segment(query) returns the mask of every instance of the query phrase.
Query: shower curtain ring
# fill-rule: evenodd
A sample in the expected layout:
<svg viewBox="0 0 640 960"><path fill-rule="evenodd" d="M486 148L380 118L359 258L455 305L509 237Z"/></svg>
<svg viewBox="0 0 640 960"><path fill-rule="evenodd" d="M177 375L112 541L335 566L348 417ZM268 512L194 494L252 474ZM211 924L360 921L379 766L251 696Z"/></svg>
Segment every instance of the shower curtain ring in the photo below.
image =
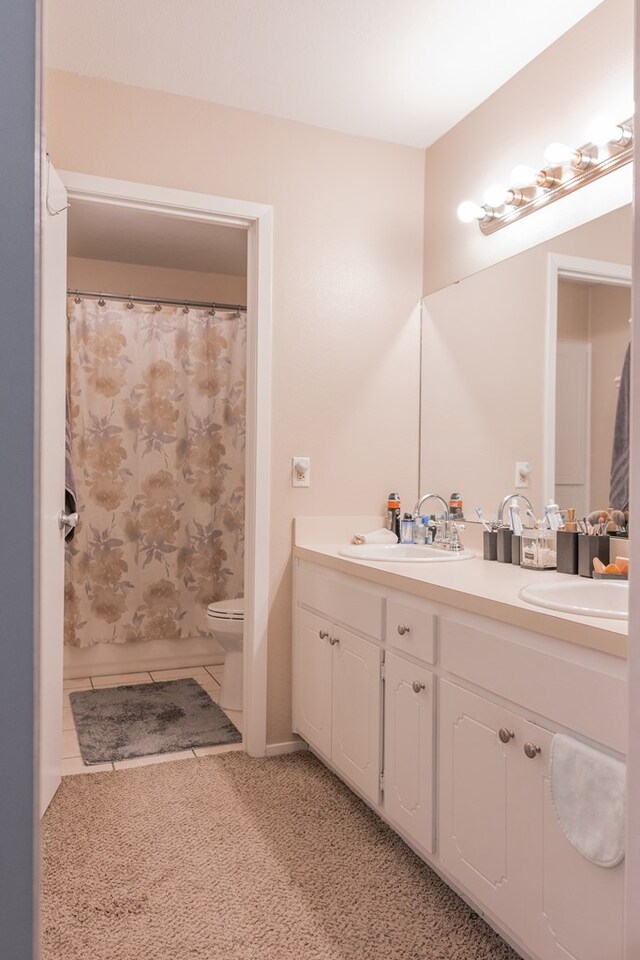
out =
<svg viewBox="0 0 640 960"><path fill-rule="evenodd" d="M105 306L105 300L101 293L99 296L98 303L101 307Z"/></svg>
<svg viewBox="0 0 640 960"><path fill-rule="evenodd" d="M183 314L188 314L190 311L187 301L185 303L182 310Z"/></svg>
<svg viewBox="0 0 640 960"><path fill-rule="evenodd" d="M159 299L158 299L155 304L154 309L156 312L161 311L162 307L160 303Z"/></svg>
<svg viewBox="0 0 640 960"><path fill-rule="evenodd" d="M215 316L216 311L215 308L215 304L211 304L211 307L209 311L208 312L209 315L214 316Z"/></svg>
<svg viewBox="0 0 640 960"><path fill-rule="evenodd" d="M74 301L77 304L81 303L82 301L78 291L77 289L75 294Z"/></svg>
<svg viewBox="0 0 640 960"><path fill-rule="evenodd" d="M127 304L127 309L131 310L134 309L134 305L130 295Z"/></svg>

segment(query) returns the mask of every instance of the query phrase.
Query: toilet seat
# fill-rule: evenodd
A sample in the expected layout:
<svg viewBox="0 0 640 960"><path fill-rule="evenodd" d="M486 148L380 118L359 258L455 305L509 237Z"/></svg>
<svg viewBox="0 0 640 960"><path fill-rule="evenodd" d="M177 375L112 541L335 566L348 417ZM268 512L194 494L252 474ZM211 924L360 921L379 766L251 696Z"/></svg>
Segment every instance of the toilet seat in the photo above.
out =
<svg viewBox="0 0 640 960"><path fill-rule="evenodd" d="M207 617L212 620L235 621L244 621L244 597L231 600L226 600L215 602L209 605L207 611Z"/></svg>

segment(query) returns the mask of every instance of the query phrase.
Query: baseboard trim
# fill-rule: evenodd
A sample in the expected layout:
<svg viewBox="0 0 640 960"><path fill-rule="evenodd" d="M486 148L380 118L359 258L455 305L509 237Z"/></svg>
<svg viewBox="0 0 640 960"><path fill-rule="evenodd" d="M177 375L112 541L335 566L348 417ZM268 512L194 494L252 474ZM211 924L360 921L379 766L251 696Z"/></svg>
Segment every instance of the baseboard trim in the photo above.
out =
<svg viewBox="0 0 640 960"><path fill-rule="evenodd" d="M224 650L212 636L201 636L179 640L162 640L121 644L99 644L86 648L66 646L64 652L64 679L71 679L92 676L104 676L197 666L224 663Z"/></svg>
<svg viewBox="0 0 640 960"><path fill-rule="evenodd" d="M307 743L301 739L297 739L292 741L269 744L266 745L266 756L269 757L283 755L296 752L305 751L308 749Z"/></svg>

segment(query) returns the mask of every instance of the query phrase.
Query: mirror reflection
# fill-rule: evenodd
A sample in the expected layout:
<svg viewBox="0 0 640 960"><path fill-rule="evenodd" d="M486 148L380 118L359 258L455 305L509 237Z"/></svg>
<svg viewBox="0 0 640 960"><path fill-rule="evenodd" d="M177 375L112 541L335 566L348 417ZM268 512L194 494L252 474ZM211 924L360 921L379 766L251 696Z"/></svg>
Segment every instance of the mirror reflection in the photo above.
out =
<svg viewBox="0 0 640 960"><path fill-rule="evenodd" d="M575 506L578 516L609 505L609 477L618 391L615 378L620 376L629 335L632 212L629 204L425 297L421 308L423 325L420 452L420 489L434 489L446 496L460 490L468 520L474 516L474 506L481 505L488 517L494 517L500 497L515 489L517 464L525 462L532 467L523 489L540 515L545 502L555 499L562 507ZM557 268L557 282L552 282L552 261L580 264L577 279L570 269ZM581 377L584 395L581 404L575 402ZM614 278L600 276L604 265L614 274ZM561 342L576 354L582 352L580 364ZM587 268L597 261L592 274Z"/></svg>
<svg viewBox="0 0 640 960"><path fill-rule="evenodd" d="M578 517L612 506L624 510L628 509L628 459L625 464L626 483L612 485L611 477L615 472L617 458L613 455L615 438L624 448L626 436L616 437L616 414L620 395L623 366L630 339L631 289L629 284L597 283L560 277L558 284L558 310L557 321L555 431L555 502L574 507ZM621 412L617 429L623 434L629 418Z"/></svg>

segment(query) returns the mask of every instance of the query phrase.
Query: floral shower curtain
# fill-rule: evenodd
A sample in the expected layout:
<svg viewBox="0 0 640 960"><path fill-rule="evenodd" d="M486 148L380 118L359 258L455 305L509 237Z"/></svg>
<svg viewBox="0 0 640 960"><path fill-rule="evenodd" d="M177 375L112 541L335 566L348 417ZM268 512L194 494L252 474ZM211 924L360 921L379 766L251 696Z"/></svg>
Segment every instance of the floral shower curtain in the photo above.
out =
<svg viewBox="0 0 640 960"><path fill-rule="evenodd" d="M246 342L246 314L239 312L149 305L75 298L69 300L69 383L72 447L80 520L73 542L67 545L65 597L65 643L76 646L160 639L179 639L206 633L205 609L210 602L243 595Z"/></svg>

